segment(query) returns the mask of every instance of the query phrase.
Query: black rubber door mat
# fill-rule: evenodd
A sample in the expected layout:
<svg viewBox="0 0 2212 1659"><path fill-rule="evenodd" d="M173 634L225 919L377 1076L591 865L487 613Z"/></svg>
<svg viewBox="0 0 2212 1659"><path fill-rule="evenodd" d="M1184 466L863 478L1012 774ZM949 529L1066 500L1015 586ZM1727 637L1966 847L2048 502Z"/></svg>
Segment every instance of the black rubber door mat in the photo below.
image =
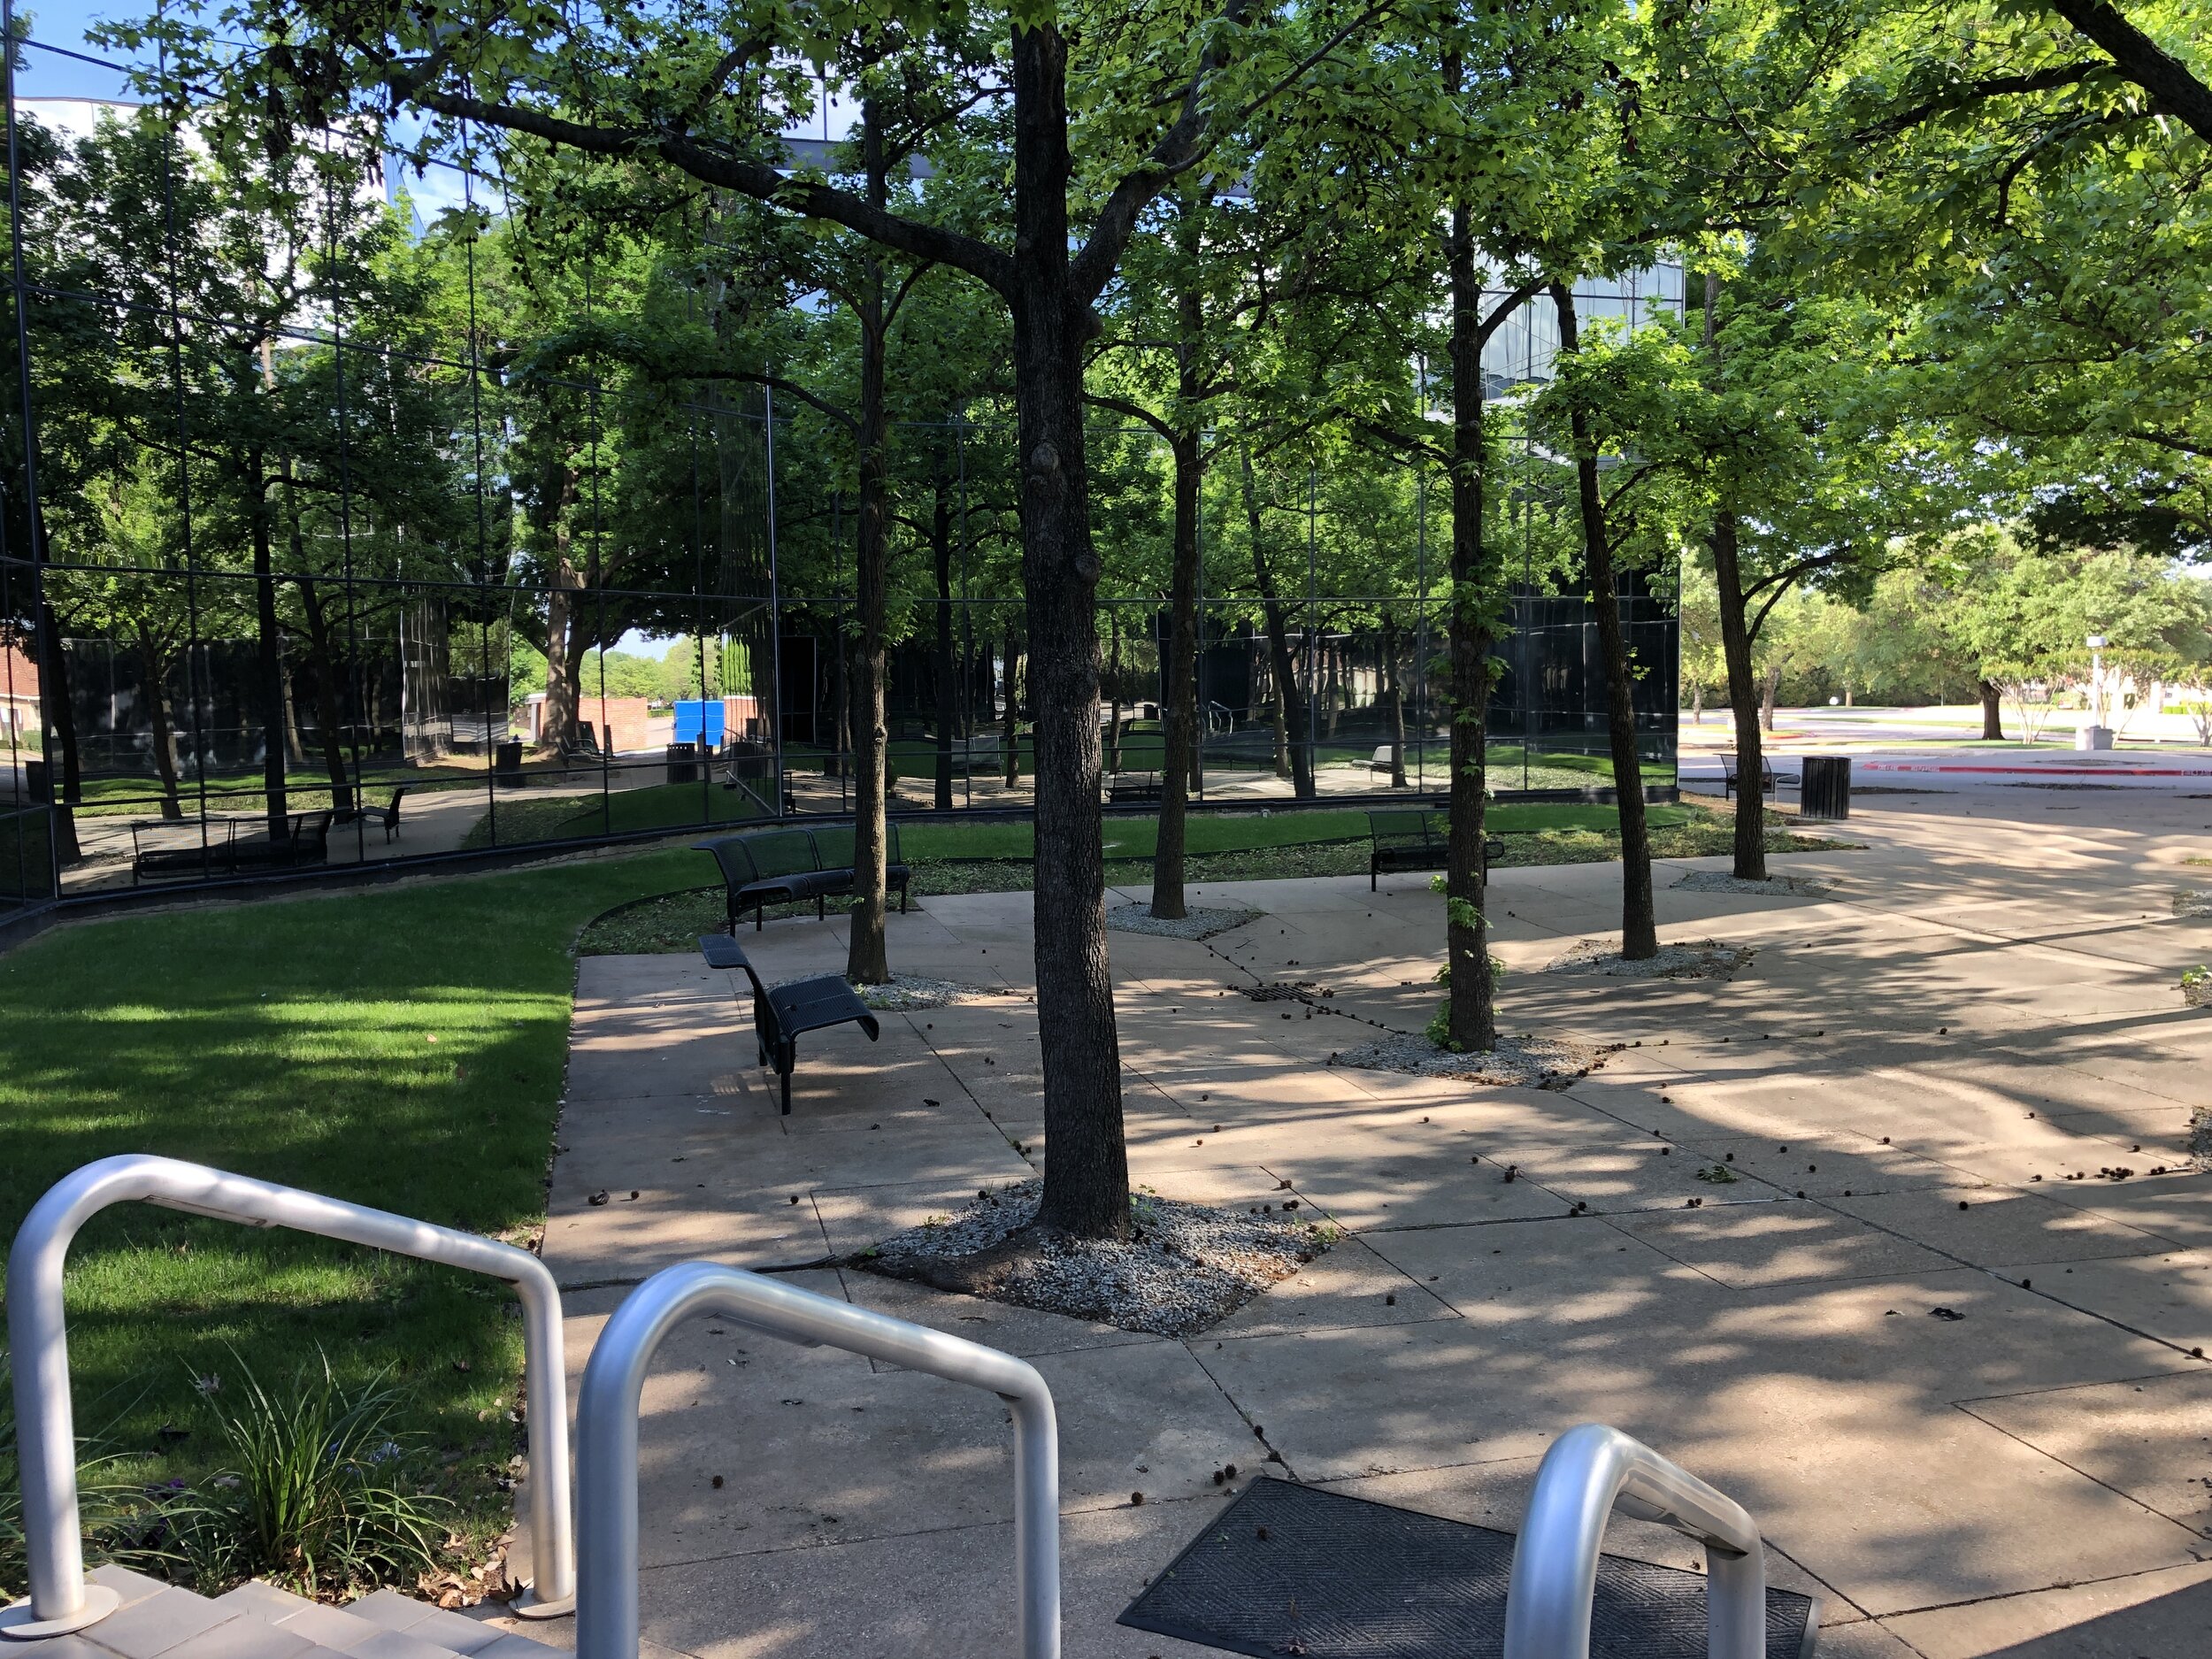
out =
<svg viewBox="0 0 2212 1659"><path fill-rule="evenodd" d="M1122 1625L1261 1659L1501 1659L1515 1535L1272 1479L1262 1479L1226 1506L1119 1617ZM1704 1575L1607 1555L1601 1558L1594 1606L1592 1659L1704 1659L1707 1635ZM1810 1659L1816 1633L1817 1602L1803 1594L1768 1590L1768 1659Z"/></svg>

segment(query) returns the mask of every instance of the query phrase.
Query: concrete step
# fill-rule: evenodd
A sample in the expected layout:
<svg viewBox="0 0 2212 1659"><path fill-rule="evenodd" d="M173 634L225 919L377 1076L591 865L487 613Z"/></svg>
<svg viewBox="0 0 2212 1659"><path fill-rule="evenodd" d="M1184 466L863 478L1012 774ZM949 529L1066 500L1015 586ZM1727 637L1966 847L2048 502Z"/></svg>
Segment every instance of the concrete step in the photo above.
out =
<svg viewBox="0 0 2212 1659"><path fill-rule="evenodd" d="M119 1592L123 1601L116 1611L81 1632L30 1642L0 1644L0 1659L543 1659L562 1650L385 1589L339 1609L255 1580L213 1600L111 1564L94 1569L91 1578Z"/></svg>

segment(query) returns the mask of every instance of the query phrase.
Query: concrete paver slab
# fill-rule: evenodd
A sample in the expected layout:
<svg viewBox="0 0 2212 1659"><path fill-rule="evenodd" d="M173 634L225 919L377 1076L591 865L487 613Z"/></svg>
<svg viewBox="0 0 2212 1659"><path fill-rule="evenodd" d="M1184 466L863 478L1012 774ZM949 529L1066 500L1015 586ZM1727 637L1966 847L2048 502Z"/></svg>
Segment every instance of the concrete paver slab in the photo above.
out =
<svg viewBox="0 0 2212 1659"><path fill-rule="evenodd" d="M2212 1365L2200 1364L2195 1369L2135 1380L2038 1392L1962 1402L1970 1413L2206 1538L2212 1538Z"/></svg>

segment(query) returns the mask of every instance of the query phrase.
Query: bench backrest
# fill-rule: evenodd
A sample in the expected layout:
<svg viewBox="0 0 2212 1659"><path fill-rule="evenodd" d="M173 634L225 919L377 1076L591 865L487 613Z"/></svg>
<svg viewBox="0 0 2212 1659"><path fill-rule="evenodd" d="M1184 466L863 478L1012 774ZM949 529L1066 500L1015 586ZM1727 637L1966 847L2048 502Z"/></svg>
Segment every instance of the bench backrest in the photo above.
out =
<svg viewBox="0 0 2212 1659"><path fill-rule="evenodd" d="M293 815L289 827L289 839L295 848L326 849L328 833L334 814L334 809L302 812Z"/></svg>
<svg viewBox="0 0 2212 1659"><path fill-rule="evenodd" d="M810 872L821 868L811 833L803 828L754 832L735 839L742 841L759 879L793 874Z"/></svg>
<svg viewBox="0 0 2212 1659"><path fill-rule="evenodd" d="M710 967L718 969L741 969L753 986L757 997L765 1000L764 990L756 971L734 937L719 934L697 936L703 956Z"/></svg>
<svg viewBox="0 0 2212 1659"><path fill-rule="evenodd" d="M818 867L823 870L841 870L854 868L856 845L856 829L847 826L827 826L812 831ZM887 864L903 863L898 823L890 820L886 826L886 855Z"/></svg>
<svg viewBox="0 0 2212 1659"><path fill-rule="evenodd" d="M1444 815L1428 810L1407 809L1369 812L1371 839L1377 843L1415 841L1425 843L1448 836L1448 829L1442 821Z"/></svg>

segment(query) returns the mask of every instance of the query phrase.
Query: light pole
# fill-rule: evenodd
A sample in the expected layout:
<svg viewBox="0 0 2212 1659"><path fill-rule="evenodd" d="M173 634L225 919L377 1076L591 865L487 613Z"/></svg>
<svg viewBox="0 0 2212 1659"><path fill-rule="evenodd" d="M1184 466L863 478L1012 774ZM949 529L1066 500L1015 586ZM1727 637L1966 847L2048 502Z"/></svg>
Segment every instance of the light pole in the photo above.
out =
<svg viewBox="0 0 2212 1659"><path fill-rule="evenodd" d="M2109 749L2111 746L2111 733L2104 722L2104 703L2101 661L2101 652L2107 644L2106 635L2090 634L2085 642L2092 654L2092 677L2089 702L2089 721L2086 728L2078 733L2076 747L2081 750Z"/></svg>

